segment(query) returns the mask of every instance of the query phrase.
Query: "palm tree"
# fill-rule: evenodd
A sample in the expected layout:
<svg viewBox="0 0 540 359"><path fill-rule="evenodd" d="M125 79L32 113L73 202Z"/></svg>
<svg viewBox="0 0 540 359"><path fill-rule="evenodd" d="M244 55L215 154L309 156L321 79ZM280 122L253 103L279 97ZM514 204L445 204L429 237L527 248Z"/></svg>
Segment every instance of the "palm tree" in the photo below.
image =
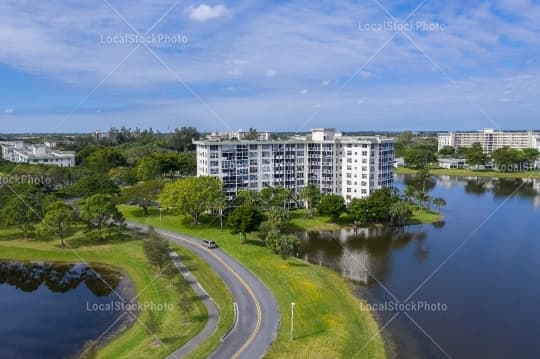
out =
<svg viewBox="0 0 540 359"><path fill-rule="evenodd" d="M416 198L419 203L420 206L429 209L429 204L431 201L431 197L424 192L421 192L421 191L416 194Z"/></svg>
<svg viewBox="0 0 540 359"><path fill-rule="evenodd" d="M405 199L410 202L413 202L417 195L417 190L412 186L407 186L404 193Z"/></svg>
<svg viewBox="0 0 540 359"><path fill-rule="evenodd" d="M422 185L422 192L426 193L426 186L427 182L433 178L433 174L431 172L431 168L428 166L426 166L422 168L416 173L416 178Z"/></svg>
<svg viewBox="0 0 540 359"><path fill-rule="evenodd" d="M437 197L432 200L432 203L437 207L439 214L440 212L441 207L446 205L446 203L445 199L441 197Z"/></svg>
<svg viewBox="0 0 540 359"><path fill-rule="evenodd" d="M402 201L398 202L394 203L390 206L389 213L391 217L391 225L395 224L394 223L394 219L397 219L396 224L399 226L403 226L408 218L412 215L412 209L409 203Z"/></svg>

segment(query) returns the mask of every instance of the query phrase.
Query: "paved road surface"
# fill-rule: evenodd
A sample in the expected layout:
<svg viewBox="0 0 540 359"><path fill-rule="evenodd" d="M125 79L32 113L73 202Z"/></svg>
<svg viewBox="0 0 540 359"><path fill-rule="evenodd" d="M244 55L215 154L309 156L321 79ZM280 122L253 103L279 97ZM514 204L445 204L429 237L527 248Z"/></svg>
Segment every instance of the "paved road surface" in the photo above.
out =
<svg viewBox="0 0 540 359"><path fill-rule="evenodd" d="M185 357L189 353L200 345L212 335L216 329L219 321L219 313L215 304L206 291L202 287L198 281L193 276L187 267L183 263L176 252L171 252L170 256L173 263L187 281L206 307L208 314L208 320L203 330L199 333L183 346L169 355L168 359L177 359Z"/></svg>
<svg viewBox="0 0 540 359"><path fill-rule="evenodd" d="M261 358L267 351L269 347L276 337L280 319L277 303L272 295L262 282L237 261L220 249L207 249L203 247L200 239L156 228L157 232L165 238L191 250L204 259L218 274L229 288L237 305L236 324L226 336L216 351L208 357L214 359L254 359ZM147 229L145 225L129 222L129 226Z"/></svg>

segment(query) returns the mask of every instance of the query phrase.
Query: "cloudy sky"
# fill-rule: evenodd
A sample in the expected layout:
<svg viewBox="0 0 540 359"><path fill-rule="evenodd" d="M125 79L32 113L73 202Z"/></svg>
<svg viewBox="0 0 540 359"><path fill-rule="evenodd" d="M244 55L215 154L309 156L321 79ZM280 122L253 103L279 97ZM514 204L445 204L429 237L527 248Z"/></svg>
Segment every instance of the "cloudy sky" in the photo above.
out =
<svg viewBox="0 0 540 359"><path fill-rule="evenodd" d="M342 130L428 130L493 128L514 129L540 128L540 21L540 2L536 0L448 1L433 0L395 1L385 0L345 1L266 1L196 2L169 0L51 0L47 1L1 0L0 8L0 132L63 132L105 130L112 126L147 127L163 130L185 125L195 126L202 130L222 130L255 127L260 129L302 131L315 127L336 127Z"/></svg>

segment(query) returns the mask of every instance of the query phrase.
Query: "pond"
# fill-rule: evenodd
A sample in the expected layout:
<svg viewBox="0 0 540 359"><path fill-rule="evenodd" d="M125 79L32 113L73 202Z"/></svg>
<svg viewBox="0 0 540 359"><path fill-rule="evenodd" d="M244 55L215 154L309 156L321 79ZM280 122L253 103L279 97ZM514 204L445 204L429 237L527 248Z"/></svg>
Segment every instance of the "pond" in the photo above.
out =
<svg viewBox="0 0 540 359"><path fill-rule="evenodd" d="M107 310L111 303L122 302L118 295L123 296L132 291L132 286L127 276L116 270L102 266L90 266L81 263L67 264L4 261L0 260L0 358L78 358L86 341L99 339L101 344L129 325L130 320L128 315L124 315L123 319L116 321L123 311Z"/></svg>
<svg viewBox="0 0 540 359"><path fill-rule="evenodd" d="M364 309L373 311L379 321L391 355L400 358L472 358L477 357L500 358L540 358L540 346L536 345L536 338L540 330L540 274L540 180L503 180L479 178L438 177L429 186L430 196L446 198L447 204L442 210L444 221L436 224L410 226L402 230L381 228L308 233L304 235L301 245L304 258L311 262L332 268L356 284L355 294L369 302ZM396 176L397 187L402 188L413 179L408 176Z"/></svg>

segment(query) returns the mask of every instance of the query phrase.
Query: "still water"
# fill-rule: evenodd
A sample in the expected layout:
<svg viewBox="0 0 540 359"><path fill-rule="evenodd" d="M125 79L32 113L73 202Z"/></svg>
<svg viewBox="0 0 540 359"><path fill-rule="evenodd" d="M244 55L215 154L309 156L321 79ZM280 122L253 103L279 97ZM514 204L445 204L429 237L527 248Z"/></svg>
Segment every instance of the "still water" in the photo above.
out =
<svg viewBox="0 0 540 359"><path fill-rule="evenodd" d="M442 210L444 223L410 226L403 230L377 228L310 233L306 234L302 242L302 253L308 261L332 268L356 284L356 294L369 302L382 327L389 322L383 331L391 354L400 358L540 358L540 346L536 343L540 331L540 180L503 180L474 178L437 177L429 187L431 196L446 198L447 204ZM413 179L408 176L396 176L397 187L402 188ZM406 312L395 311L398 306Z"/></svg>
<svg viewBox="0 0 540 359"><path fill-rule="evenodd" d="M88 310L100 304L106 304L119 300L117 293L126 293L131 286L129 280L119 272L107 267L89 267L84 264L57 264L25 262L0 261L0 358L65 358L78 357L86 340L97 339L123 312ZM108 335L128 324L120 321Z"/></svg>

